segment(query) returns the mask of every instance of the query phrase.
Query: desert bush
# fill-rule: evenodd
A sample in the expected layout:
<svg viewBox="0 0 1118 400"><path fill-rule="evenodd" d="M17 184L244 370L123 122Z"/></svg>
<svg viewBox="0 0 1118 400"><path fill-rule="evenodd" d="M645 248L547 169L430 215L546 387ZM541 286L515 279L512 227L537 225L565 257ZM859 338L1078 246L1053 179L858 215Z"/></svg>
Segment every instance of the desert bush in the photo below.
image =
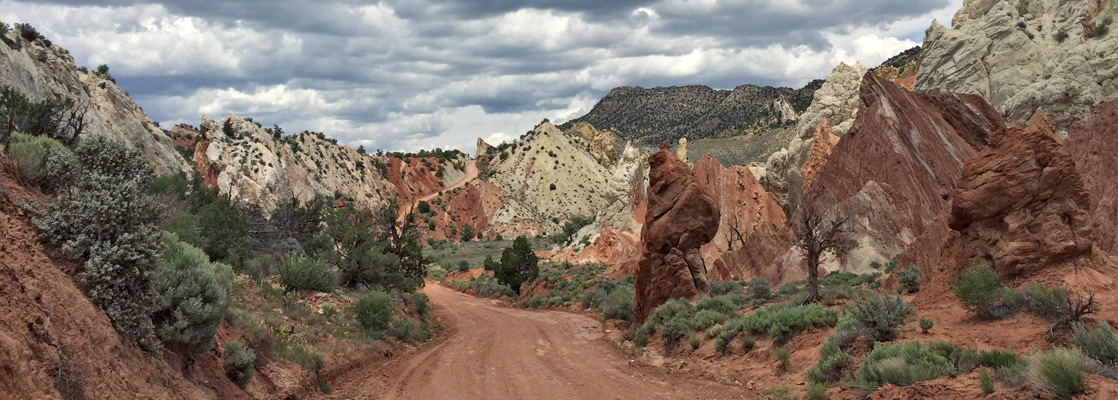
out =
<svg viewBox="0 0 1118 400"><path fill-rule="evenodd" d="M709 283L709 288L712 294L712 295L716 296L738 292L743 288L739 282L727 281L713 281Z"/></svg>
<svg viewBox="0 0 1118 400"><path fill-rule="evenodd" d="M422 318L427 319L430 314L429 297L424 293L420 292L416 292L411 294L412 301L417 312Z"/></svg>
<svg viewBox="0 0 1118 400"><path fill-rule="evenodd" d="M903 325L905 320L913 311L912 307L907 304L899 296L876 296L867 300L859 302L846 311L878 341L889 341L896 337L898 326Z"/></svg>
<svg viewBox="0 0 1118 400"><path fill-rule="evenodd" d="M610 292L601 305L601 311L604 318L633 322L633 317L632 311L633 305L633 287L626 285L616 288Z"/></svg>
<svg viewBox="0 0 1118 400"><path fill-rule="evenodd" d="M796 333L805 330L834 326L838 319L838 310L824 308L816 304L799 306L775 305L757 310L754 314L749 315L741 320L743 329L755 334L766 333L775 340L786 340Z"/></svg>
<svg viewBox="0 0 1118 400"><path fill-rule="evenodd" d="M691 334L690 336L689 343L692 349L693 350L697 349L701 346L701 342L700 338L696 335L695 334Z"/></svg>
<svg viewBox="0 0 1118 400"><path fill-rule="evenodd" d="M666 302L657 307L646 323L650 326L656 327L678 317L686 319L690 317L694 312L694 306L685 299L674 299Z"/></svg>
<svg viewBox="0 0 1118 400"><path fill-rule="evenodd" d="M950 362L944 357L934 351L931 347L916 341L883 345L878 345L868 354L855 374L858 384L869 389L875 389L885 384L892 384L898 386L906 386L918 382L952 374L954 370Z"/></svg>
<svg viewBox="0 0 1118 400"><path fill-rule="evenodd" d="M982 319L994 319L1003 318L1016 312L1019 303L1018 292L1004 287L998 274L991 268L987 266L979 266L966 270L955 283L955 293L966 309Z"/></svg>
<svg viewBox="0 0 1118 400"><path fill-rule="evenodd" d="M229 266L211 262L206 254L194 246L177 240L173 235L168 234L165 238L167 245L154 276L155 291L160 294L152 320L160 339L171 348L186 350L188 359L194 354L210 349L217 329L230 303L230 293L233 273Z"/></svg>
<svg viewBox="0 0 1118 400"><path fill-rule="evenodd" d="M728 319L727 315L713 310L699 310L691 319L693 328L700 331L705 330L717 324L720 324Z"/></svg>
<svg viewBox="0 0 1118 400"><path fill-rule="evenodd" d="M752 337L746 336L742 336L740 340L742 348L744 352L748 352L752 350L755 346L755 341Z"/></svg>
<svg viewBox="0 0 1118 400"><path fill-rule="evenodd" d="M1072 325L1072 334L1070 341L1087 356L1105 365L1115 365L1118 360L1118 337L1106 321L1099 321L1097 328L1092 329L1088 329L1082 324L1076 323Z"/></svg>
<svg viewBox="0 0 1118 400"><path fill-rule="evenodd" d="M457 269L460 272L467 272L470 268L469 262L465 260L461 260L458 264Z"/></svg>
<svg viewBox="0 0 1118 400"><path fill-rule="evenodd" d="M274 273L276 269L274 259L269 254L256 254L245 260L244 262L240 263L240 268L238 272L242 273L256 280L260 280Z"/></svg>
<svg viewBox="0 0 1118 400"><path fill-rule="evenodd" d="M1084 392L1086 388L1085 379L1083 372L1083 363L1080 353L1066 348L1056 348L1038 352L1030 357L1028 376L1029 382L1038 389L1046 392L1057 399L1070 399L1073 395Z"/></svg>
<svg viewBox="0 0 1118 400"><path fill-rule="evenodd" d="M808 372L808 378L814 382L829 383L841 380L843 371L846 366L853 358L842 351L834 339L835 338L829 338L820 351L820 358L816 366Z"/></svg>
<svg viewBox="0 0 1118 400"><path fill-rule="evenodd" d="M393 337L403 342L412 343L426 341L429 337L427 330L422 326L411 319L407 318L393 317L389 322L387 330L389 336Z"/></svg>
<svg viewBox="0 0 1118 400"><path fill-rule="evenodd" d="M919 326L921 329L922 333L928 334L929 330L933 328L934 324L933 320L926 317L921 317L919 321Z"/></svg>
<svg viewBox="0 0 1118 400"><path fill-rule="evenodd" d="M828 398L826 391L826 385L819 383L813 383L809 385L809 386L805 396L807 400L827 400Z"/></svg>
<svg viewBox="0 0 1118 400"><path fill-rule="evenodd" d="M703 298L695 305L694 309L697 311L701 311L705 310L714 311L718 313L733 315L739 308L729 296L718 296L716 297Z"/></svg>
<svg viewBox="0 0 1118 400"><path fill-rule="evenodd" d="M12 133L8 150L9 154L17 163L21 177L26 181L49 191L54 191L71 186L77 177L79 167L77 159L73 152L56 140L45 136L32 136L19 133Z"/></svg>
<svg viewBox="0 0 1118 400"><path fill-rule="evenodd" d="M982 351L978 353L977 360L977 365L997 369L1003 369L1024 362L1025 360L1012 351L991 350L989 351Z"/></svg>
<svg viewBox="0 0 1118 400"><path fill-rule="evenodd" d="M718 353L724 353L727 347L727 342L723 337L719 336L719 337L715 339L715 348Z"/></svg>
<svg viewBox="0 0 1118 400"><path fill-rule="evenodd" d="M919 292L922 281L919 269L914 266L908 267L910 268L900 270L896 273L898 281L909 293Z"/></svg>
<svg viewBox="0 0 1118 400"><path fill-rule="evenodd" d="M377 291L371 291L360 297L353 307L353 313L363 333L373 337L379 337L384 331L388 329L393 315L393 305L392 300L389 294Z"/></svg>
<svg viewBox="0 0 1118 400"><path fill-rule="evenodd" d="M608 294L606 290L600 287L584 294L580 301L580 305L585 309L598 309L604 301Z"/></svg>
<svg viewBox="0 0 1118 400"><path fill-rule="evenodd" d="M780 362L780 370L787 370L791 354L789 350L783 347L777 347L774 351L777 357Z"/></svg>
<svg viewBox="0 0 1118 400"><path fill-rule="evenodd" d="M980 387L984 394L990 394L994 392L994 385L992 376L988 369L984 369L979 372Z"/></svg>
<svg viewBox="0 0 1118 400"><path fill-rule="evenodd" d="M1026 308L1031 312L1046 318L1057 318L1065 315L1065 310L1067 305L1068 293L1066 289L1060 288L1047 289L1044 285L1036 283L1022 288L1023 297Z"/></svg>
<svg viewBox="0 0 1118 400"><path fill-rule="evenodd" d="M289 290L310 290L327 293L333 292L336 286L336 280L334 274L318 260L301 254L291 253L283 259L279 270L280 280Z"/></svg>
<svg viewBox="0 0 1118 400"><path fill-rule="evenodd" d="M634 333L634 337L633 341L635 345L642 347L648 344L648 333L642 327L638 327Z"/></svg>
<svg viewBox="0 0 1118 400"><path fill-rule="evenodd" d="M763 278L754 278L749 283L749 289L753 298L759 300L768 300L771 296L770 282Z"/></svg>
<svg viewBox="0 0 1118 400"><path fill-rule="evenodd" d="M45 214L34 220L44 241L58 245L71 257L85 261L79 277L91 300L106 312L116 329L148 351L155 352L160 348L151 319L158 297L153 286L154 267L158 264L163 244L156 229L159 208L155 200L145 192L151 177L151 170L138 152L120 143L99 137L80 140L75 152L84 172L78 183L79 189L51 205Z"/></svg>
<svg viewBox="0 0 1118 400"><path fill-rule="evenodd" d="M244 389L252 379L254 374L255 362L256 356L252 349L243 346L240 342L235 341L231 341L226 343L224 350L223 359L224 368L226 376L239 387Z"/></svg>
<svg viewBox="0 0 1118 400"><path fill-rule="evenodd" d="M512 246L504 250L501 257L500 266L495 272L495 276L500 283L507 285L519 294L519 289L522 283L531 281L537 278L539 272L538 265L538 258L532 250L530 244L526 238L522 237L517 237Z"/></svg>
<svg viewBox="0 0 1118 400"><path fill-rule="evenodd" d="M673 343L684 337L690 330L690 321L685 317L676 317L664 324L664 325L660 332L661 339L668 343Z"/></svg>

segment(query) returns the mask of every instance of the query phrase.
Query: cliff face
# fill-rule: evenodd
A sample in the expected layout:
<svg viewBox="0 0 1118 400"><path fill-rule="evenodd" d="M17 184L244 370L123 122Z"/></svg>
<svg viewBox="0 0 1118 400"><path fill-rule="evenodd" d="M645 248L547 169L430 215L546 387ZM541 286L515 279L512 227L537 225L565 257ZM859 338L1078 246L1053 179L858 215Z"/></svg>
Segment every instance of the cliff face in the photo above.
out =
<svg viewBox="0 0 1118 400"><path fill-rule="evenodd" d="M807 107L821 82L815 81L799 89L764 87L743 85L731 90L717 90L704 86L686 86L646 88L636 87L621 87L613 89L587 114L571 122L586 122L596 127L616 132L622 139L638 141L644 144L654 144L664 141L674 142L683 136L691 139L751 133L794 122Z"/></svg>
<svg viewBox="0 0 1118 400"><path fill-rule="evenodd" d="M1099 26L1108 26L1118 15L1118 5L1111 1L1057 1L1053 0L1012 2L992 0L969 0L955 15L950 30L935 22L927 29L915 89L929 93L957 92L980 94L1010 121L1023 120L1039 109L1053 116L1058 129L1064 130L1073 122L1086 117L1092 105L1113 98L1118 91L1118 34L1104 32Z"/></svg>
<svg viewBox="0 0 1118 400"><path fill-rule="evenodd" d="M79 71L68 51L62 47L49 45L44 40L26 41L14 29L5 36L6 40L16 44L19 49L0 42L0 86L5 85L16 89L33 101L42 101L55 98L69 99L79 106L88 106L84 134L110 137L124 142L141 151L159 174L186 170L188 164L175 150L170 138L159 128L129 96L105 76Z"/></svg>
<svg viewBox="0 0 1118 400"><path fill-rule="evenodd" d="M293 199L303 203L319 195L332 196L337 194L354 199L357 205L376 209L396 196L395 188L386 178L382 171L388 171L386 158L361 154L347 146L341 146L316 134L304 133L292 139L284 138L278 139L258 125L235 115L230 115L218 121L203 117L200 129L201 138L197 143L194 151L193 168L202 175L204 184L217 187L221 192L242 203L258 205L266 212L270 212L280 205Z"/></svg>

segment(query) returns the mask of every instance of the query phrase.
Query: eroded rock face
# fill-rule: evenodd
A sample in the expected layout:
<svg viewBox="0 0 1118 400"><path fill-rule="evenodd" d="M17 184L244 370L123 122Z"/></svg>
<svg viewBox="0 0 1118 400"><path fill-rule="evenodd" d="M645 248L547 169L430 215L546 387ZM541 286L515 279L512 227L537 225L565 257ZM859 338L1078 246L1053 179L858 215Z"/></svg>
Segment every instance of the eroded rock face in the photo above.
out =
<svg viewBox="0 0 1118 400"><path fill-rule="evenodd" d="M650 172L650 186L648 192L648 209L641 237L641 254L635 278L634 318L641 323L656 307L670 299L681 298L693 299L709 294L706 267L700 252L701 246L712 240L718 229L718 222L721 216L718 203L710 189L693 175L687 165L671 152L669 146L665 143L660 146L660 151L649 158Z"/></svg>
<svg viewBox="0 0 1118 400"><path fill-rule="evenodd" d="M615 143L619 140L616 134L607 130L599 130L589 123L581 122L577 122L570 127L568 132L578 135L586 144L587 149L593 157L597 159L600 163L608 169L612 169L617 161L619 154L615 147Z"/></svg>
<svg viewBox="0 0 1118 400"><path fill-rule="evenodd" d="M353 199L358 206L376 209L395 197L395 189L374 165L388 163L386 158L360 154L347 146L340 146L314 134L302 134L297 137L294 144L275 139L261 127L238 116L230 115L218 122L204 117L200 126L201 140L197 143L192 167L202 175L204 185L218 188L220 192L235 201L260 206L267 214L283 203L295 200L303 203L321 195L333 196L337 193ZM229 135L225 131L225 121L229 122Z"/></svg>
<svg viewBox="0 0 1118 400"><path fill-rule="evenodd" d="M797 123L797 136L793 138L787 147L769 157L761 183L786 210L793 210L799 203L803 184L802 173L803 167L808 158L817 128L826 121L832 134L841 137L852 125L861 106L859 98L859 86L867 69L859 63L852 66L842 63L835 67L820 89L815 92L813 101Z"/></svg>
<svg viewBox="0 0 1118 400"><path fill-rule="evenodd" d="M718 202L721 213L718 230L714 238L701 248L706 265L712 265L724 253L732 249L747 247L752 251L756 251L755 245L750 237L755 231L768 227L778 230L786 225L786 220L783 210L762 187L749 169L741 166L723 167L715 158L705 154L693 167L693 173L696 179L711 189L714 197ZM727 279L723 273L713 279Z"/></svg>
<svg viewBox="0 0 1118 400"><path fill-rule="evenodd" d="M814 136L807 160L803 166L802 171L803 181L802 190L807 190L810 186L812 180L819 169L825 165L835 145L837 145L839 139L831 133L828 123L826 121L818 127Z"/></svg>
<svg viewBox="0 0 1118 400"><path fill-rule="evenodd" d="M1094 107L1091 117L1070 126L1068 138L1063 143L1067 150L1071 154L1083 181L1084 188L1091 197L1091 213L1095 220L1095 232L1098 246L1104 251L1113 254L1118 250L1118 163L1114 157L1118 152L1118 113L1118 100L1112 100Z"/></svg>
<svg viewBox="0 0 1118 400"><path fill-rule="evenodd" d="M1010 121L1023 120L1039 109L1053 115L1058 129L1066 129L1071 123L1087 116L1092 105L1114 97L1118 90L1118 35L1110 34L1093 37L1092 29L1107 18L1118 18L1118 9L1110 2L1041 0L1014 2L991 0L967 0L953 18L951 30L934 21L926 32L915 89L932 94L950 92L980 94Z"/></svg>
<svg viewBox="0 0 1118 400"><path fill-rule="evenodd" d="M966 163L951 210L950 227L960 232L964 254L971 264L987 262L1007 278L1032 274L1044 268L1090 252L1094 237L1089 211L1091 202L1071 156L1056 139L1054 123L1046 116L1038 112L1026 126L1014 125Z"/></svg>

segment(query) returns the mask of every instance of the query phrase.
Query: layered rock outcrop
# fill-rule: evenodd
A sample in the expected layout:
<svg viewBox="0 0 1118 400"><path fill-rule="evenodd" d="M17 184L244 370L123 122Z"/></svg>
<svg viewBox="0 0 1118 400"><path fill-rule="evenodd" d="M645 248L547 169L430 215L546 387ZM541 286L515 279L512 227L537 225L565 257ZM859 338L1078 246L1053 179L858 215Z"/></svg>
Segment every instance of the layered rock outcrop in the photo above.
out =
<svg viewBox="0 0 1118 400"><path fill-rule="evenodd" d="M566 131L581 138L580 142L585 143L586 150L602 165L608 169L612 169L615 165L620 155L615 146L615 143L620 140L615 133L607 130L599 130L589 123L581 122L576 122Z"/></svg>
<svg viewBox="0 0 1118 400"><path fill-rule="evenodd" d="M1038 112L1026 126L1013 125L965 164L951 211L949 226L960 233L964 257L968 264L988 263L1004 277L1014 278L1020 275L1030 275L1046 267L1089 253L1094 242L1089 199L1071 156L1056 139L1055 127L1048 116Z"/></svg>
<svg viewBox="0 0 1118 400"><path fill-rule="evenodd" d="M1071 126L1068 131L1069 135L1063 144L1072 156L1083 182L1084 188L1091 198L1091 213L1094 219L1094 229L1096 236L1096 243L1102 250L1111 254L1118 252L1118 162L1114 159L1118 151L1118 111L1118 100L1112 100L1095 106L1090 117Z"/></svg>
<svg viewBox="0 0 1118 400"><path fill-rule="evenodd" d="M277 139L258 125L233 114L219 121L203 118L200 128L202 139L198 141L194 152L193 167L203 176L203 184L218 188L221 193L238 202L256 205L267 213L284 203L294 200L305 202L317 196L334 196L338 194L353 199L357 205L374 209L395 198L395 187L382 175L381 168L387 171L387 158L361 154L347 146L341 146L319 135L305 132L291 139Z"/></svg>
<svg viewBox="0 0 1118 400"><path fill-rule="evenodd" d="M702 247L702 254L707 265L713 265L720 256L728 251L747 247L752 252L768 252L756 249L759 244L753 240L766 240L753 237L755 231L764 229L775 232L785 227L786 219L783 210L762 187L749 169L742 166L724 167L711 156L707 155L696 162L693 168L693 174L698 181L710 189L719 206L721 213L717 231L712 241ZM713 279L729 279L726 274L720 274ZM783 246L782 251L788 250L788 246ZM728 276L740 276L732 272Z"/></svg>
<svg viewBox="0 0 1118 400"><path fill-rule="evenodd" d="M980 94L1010 121L1024 120L1039 109L1053 115L1058 129L1064 130L1073 122L1086 117L1092 105L1115 97L1118 86L1118 35L1095 29L1118 17L1118 5L1108 1L1062 1L1050 0L1011 2L992 0L970 0L956 13L950 30L934 21L926 32L915 89L932 94L948 92Z"/></svg>
<svg viewBox="0 0 1118 400"><path fill-rule="evenodd" d="M19 44L19 50L0 42L0 86L9 86L22 93L34 102L58 98L71 100L79 107L88 107L85 119L84 135L98 135L122 141L139 150L152 165L157 174L187 171L188 162L176 152L171 140L144 112L130 97L106 76L78 70L70 53L62 47L50 45L41 39L33 42L24 40L15 29L6 34L6 40Z"/></svg>
<svg viewBox="0 0 1118 400"><path fill-rule="evenodd" d="M815 176L805 196L825 207L835 204L839 212L850 214L854 240L859 244L845 256L845 269L865 272L874 261L884 264L921 234L927 223L948 209L963 164L981 148L992 134L1005 128L1001 116L979 96L947 94L932 96L908 90L868 72L860 85L860 101L863 107L849 131L838 142L827 161Z"/></svg>
<svg viewBox="0 0 1118 400"><path fill-rule="evenodd" d="M650 186L648 192L648 210L641 236L641 254L635 278L634 315L636 321L641 322L658 306L671 299L680 298L694 299L709 294L706 268L700 250L701 246L712 240L718 229L718 222L721 216L717 201L710 188L696 178L686 164L677 158L665 142L659 152L650 156Z"/></svg>
<svg viewBox="0 0 1118 400"><path fill-rule="evenodd" d="M831 133L828 123L826 121L817 128L807 159L802 168L802 191L806 191L810 187L811 182L818 170L825 165L839 139Z"/></svg>
<svg viewBox="0 0 1118 400"><path fill-rule="evenodd" d="M808 158L817 128L826 121L832 134L841 137L851 126L861 106L859 98L859 86L867 69L860 64L850 65L842 63L835 67L820 88L814 94L814 99L797 123L797 134L786 147L769 157L761 183L786 210L793 210L798 206L803 185L802 172L804 164Z"/></svg>

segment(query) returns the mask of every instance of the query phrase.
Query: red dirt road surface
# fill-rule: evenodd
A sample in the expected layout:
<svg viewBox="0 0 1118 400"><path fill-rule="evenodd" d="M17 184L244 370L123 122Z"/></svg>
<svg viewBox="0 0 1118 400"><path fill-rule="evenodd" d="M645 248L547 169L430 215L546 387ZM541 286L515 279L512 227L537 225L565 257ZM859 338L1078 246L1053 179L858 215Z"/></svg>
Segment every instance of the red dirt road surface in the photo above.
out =
<svg viewBox="0 0 1118 400"><path fill-rule="evenodd" d="M539 311L509 308L496 301L469 296L430 282L424 290L430 298L437 319L446 329L438 339L419 348L413 353L387 363L353 371L338 377L331 382L337 391L328 398L347 399L713 399L731 399L756 397L742 388L679 375L669 375L651 368L631 366L623 354L604 341L601 323L590 317L561 311Z"/></svg>

